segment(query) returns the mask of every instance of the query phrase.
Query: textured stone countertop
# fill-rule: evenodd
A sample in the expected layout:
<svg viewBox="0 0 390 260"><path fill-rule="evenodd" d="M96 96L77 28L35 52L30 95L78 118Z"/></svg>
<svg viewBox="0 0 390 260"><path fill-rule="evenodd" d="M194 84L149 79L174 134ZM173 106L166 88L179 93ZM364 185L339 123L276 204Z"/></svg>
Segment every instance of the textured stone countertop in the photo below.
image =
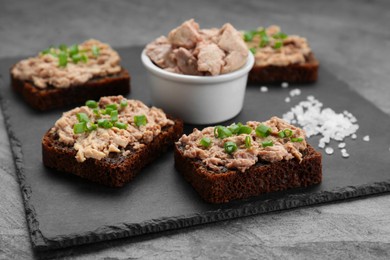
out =
<svg viewBox="0 0 390 260"><path fill-rule="evenodd" d="M142 45L165 33L185 20L193 17L204 27L220 26L225 22L229 22L239 29L253 28L262 25L279 24L285 32L306 36L315 52L325 66L385 112L390 114L390 32L388 28L390 17L390 2L385 0L379 1L287 1L205 1L91 1L87 3L74 0L62 1L23 1L1 0L0 5L0 58L33 54L51 44L79 42L92 37L105 41L116 47ZM359 199L260 215L156 234L90 245L42 254L33 254L26 224L24 210L3 118L0 113L0 259L29 259L38 258L81 259L259 259L287 258L292 259L390 259L390 195L386 194Z"/></svg>

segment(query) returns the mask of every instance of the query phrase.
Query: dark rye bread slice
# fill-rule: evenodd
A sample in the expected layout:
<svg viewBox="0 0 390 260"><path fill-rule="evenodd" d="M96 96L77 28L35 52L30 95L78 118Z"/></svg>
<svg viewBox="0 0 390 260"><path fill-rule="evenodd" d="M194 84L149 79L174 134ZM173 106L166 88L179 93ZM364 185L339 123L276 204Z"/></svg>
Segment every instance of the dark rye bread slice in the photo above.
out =
<svg viewBox="0 0 390 260"><path fill-rule="evenodd" d="M110 153L109 156L100 160L89 158L81 163L76 160L76 151L73 147L67 146L60 142L57 134L50 133L50 130L45 134L42 140L42 150L43 162L46 167L52 168L62 172L74 174L88 180L112 187L121 187L132 180L140 171L143 168L154 160L174 144L182 134L183 130L183 121L170 118L176 123L171 126L167 126L163 128L161 133L154 138L152 142L137 150L132 150L129 145L126 149L131 151L129 155L125 156L117 153Z"/></svg>
<svg viewBox="0 0 390 260"><path fill-rule="evenodd" d="M66 88L57 88L50 86L44 89L41 89L33 85L33 83L28 81L23 81L14 77L11 72L11 83L14 90L21 95L25 102L35 109L42 111L65 107L69 105L76 105L81 104L90 99L96 100L103 96L122 95L127 95L130 91L130 75L126 69L123 68L119 73L105 77L94 78L81 85L73 86Z"/></svg>
<svg viewBox="0 0 390 260"><path fill-rule="evenodd" d="M175 167L193 187L205 201L212 203L224 203L233 200L247 198L265 193L272 192L301 187L305 187L320 183L322 179L322 154L314 150L314 148L308 145L307 149L303 153L303 160L300 162L296 159L271 163L263 161L257 163L243 173L237 170L227 170L223 172L215 172L209 169L199 160L187 158L183 154L183 147L176 144L174 153L175 159Z"/></svg>
<svg viewBox="0 0 390 260"><path fill-rule="evenodd" d="M256 63L249 73L248 80L251 83L280 83L284 82L293 83L311 83L317 81L318 77L318 71L319 63L312 52L308 58L305 63L299 64L293 64L286 66L276 66L272 65L266 66L256 66Z"/></svg>

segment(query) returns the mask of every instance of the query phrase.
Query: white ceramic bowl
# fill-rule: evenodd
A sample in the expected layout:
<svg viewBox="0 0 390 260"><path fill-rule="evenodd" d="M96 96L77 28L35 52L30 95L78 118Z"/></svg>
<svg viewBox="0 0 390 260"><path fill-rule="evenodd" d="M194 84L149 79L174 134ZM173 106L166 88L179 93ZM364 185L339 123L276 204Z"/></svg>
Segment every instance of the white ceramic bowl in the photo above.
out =
<svg viewBox="0 0 390 260"><path fill-rule="evenodd" d="M250 51L248 57L246 64L238 70L230 73L216 76L195 76L179 74L166 71L160 68L153 63L143 50L141 55L141 59L148 72L149 76L151 95L153 105L162 109L167 113L182 119L187 123L194 124L212 124L228 120L237 115L242 109L243 105L248 74L254 63L254 57Z"/></svg>

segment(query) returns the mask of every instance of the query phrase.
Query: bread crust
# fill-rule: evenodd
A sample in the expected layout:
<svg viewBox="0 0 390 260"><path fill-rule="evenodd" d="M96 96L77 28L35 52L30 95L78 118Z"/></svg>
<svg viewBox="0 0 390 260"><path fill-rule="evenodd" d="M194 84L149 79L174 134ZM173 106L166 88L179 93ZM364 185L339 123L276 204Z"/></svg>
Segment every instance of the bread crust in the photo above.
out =
<svg viewBox="0 0 390 260"><path fill-rule="evenodd" d="M224 172L214 172L209 169L199 160L187 158L183 154L183 148L176 144L174 153L175 159L175 167L193 187L204 200L211 203L224 203L234 200L247 198L260 195L264 193L272 192L301 187L305 187L320 183L322 179L322 155L309 145L303 153L303 159L300 163L297 159L286 160L273 163L263 162L259 162L244 172L236 170L227 170Z"/></svg>
<svg viewBox="0 0 390 260"><path fill-rule="evenodd" d="M249 73L248 78L249 83L280 83L284 82L293 83L311 83L317 81L318 77L318 73L319 63L312 52L310 54L306 62L301 64L291 64L287 66L276 66L272 65L266 66L254 66Z"/></svg>
<svg viewBox="0 0 390 260"><path fill-rule="evenodd" d="M67 146L57 140L59 137L49 131L47 131L42 140L42 152L43 162L46 167L53 168L61 172L70 173L97 183L112 187L121 187L132 180L140 171L143 168L154 160L164 152L168 150L177 139L182 135L183 129L183 123L181 120L169 118L175 122L174 125L164 127L161 133L154 138L152 142L139 149L134 151L129 147L125 148L131 150L130 154L126 156L116 153L110 153L108 157L99 160L92 158L87 158L82 164L76 160L76 150L71 146Z"/></svg>
<svg viewBox="0 0 390 260"><path fill-rule="evenodd" d="M44 89L41 89L33 85L33 82L25 81L15 78L10 72L12 88L21 95L25 102L29 104L33 108L37 110L44 111L65 107L69 105L76 105L81 104L87 100L92 99L98 99L103 96L120 95L127 95L130 91L130 75L126 69L122 68L119 73L105 77L99 78L94 78L81 85L73 86L66 88L57 88L50 86Z"/></svg>

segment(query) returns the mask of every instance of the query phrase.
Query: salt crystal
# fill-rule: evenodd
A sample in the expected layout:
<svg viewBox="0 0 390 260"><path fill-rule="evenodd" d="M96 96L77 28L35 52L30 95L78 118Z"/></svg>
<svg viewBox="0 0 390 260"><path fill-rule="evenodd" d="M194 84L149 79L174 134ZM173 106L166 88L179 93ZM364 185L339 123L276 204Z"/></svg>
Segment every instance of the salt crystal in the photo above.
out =
<svg viewBox="0 0 390 260"><path fill-rule="evenodd" d="M367 142L371 140L370 139L369 135L367 135L363 137L363 140Z"/></svg>
<svg viewBox="0 0 390 260"><path fill-rule="evenodd" d="M325 150L326 154L330 155L334 153L334 149L330 147L327 147Z"/></svg>
<svg viewBox="0 0 390 260"><path fill-rule="evenodd" d="M345 152L346 153L342 153L342 157L344 158L348 158L350 155L349 154Z"/></svg>
<svg viewBox="0 0 390 260"><path fill-rule="evenodd" d="M343 149L341 149L341 153L346 153L347 151L345 148Z"/></svg>
<svg viewBox="0 0 390 260"><path fill-rule="evenodd" d="M289 84L286 82L284 82L281 84L282 88L288 88Z"/></svg>
<svg viewBox="0 0 390 260"><path fill-rule="evenodd" d="M291 97L298 96L301 94L301 90L299 89L294 89L290 91L290 95Z"/></svg>
<svg viewBox="0 0 390 260"><path fill-rule="evenodd" d="M346 145L343 141L342 143L339 143L338 148L342 148L346 147Z"/></svg>
<svg viewBox="0 0 390 260"><path fill-rule="evenodd" d="M319 142L319 148L324 148L326 144L330 143L331 140L342 141L348 136L356 139L356 132L359 128L359 126L356 122L356 118L348 111L344 111L341 113L336 113L332 108L323 108L323 104L313 96L308 96L306 100L291 108L287 113L283 115L283 119L290 123L294 120L305 130L307 137L318 135L322 136ZM300 89L295 89L289 92L291 96L300 94ZM341 144L340 148L344 148L345 144ZM289 102L290 98L286 98L285 101Z"/></svg>
<svg viewBox="0 0 390 260"><path fill-rule="evenodd" d="M357 137L357 135L356 134L352 134L351 137L352 139L356 139Z"/></svg>
<svg viewBox="0 0 390 260"><path fill-rule="evenodd" d="M260 86L260 91L264 93L264 92L268 92L268 87L264 86L262 86L261 88Z"/></svg>
<svg viewBox="0 0 390 260"><path fill-rule="evenodd" d="M288 97L286 97L285 100L286 103L289 103L290 102L290 98Z"/></svg>

